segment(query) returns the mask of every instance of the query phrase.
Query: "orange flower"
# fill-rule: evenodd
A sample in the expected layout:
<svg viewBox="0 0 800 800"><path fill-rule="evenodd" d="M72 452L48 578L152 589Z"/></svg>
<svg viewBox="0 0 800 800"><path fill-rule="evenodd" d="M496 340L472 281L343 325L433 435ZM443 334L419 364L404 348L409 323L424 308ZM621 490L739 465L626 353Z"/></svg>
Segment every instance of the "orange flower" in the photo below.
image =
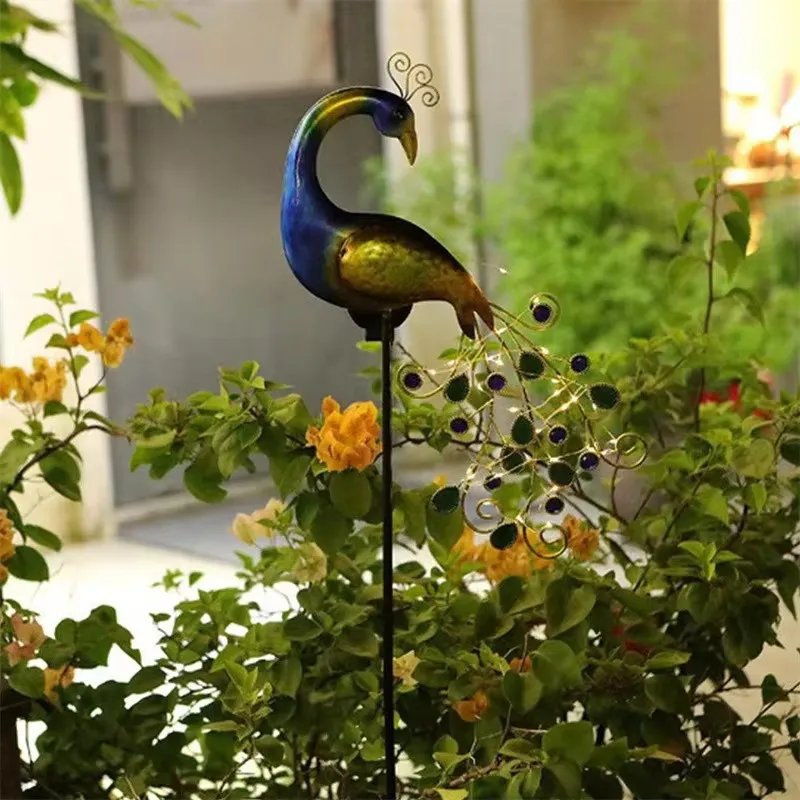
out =
<svg viewBox="0 0 800 800"><path fill-rule="evenodd" d="M9 572L7 568L4 564L0 563L0 585L3 585L6 581L9 575Z"/></svg>
<svg viewBox="0 0 800 800"><path fill-rule="evenodd" d="M14 532L12 524L5 510L0 509L0 562L7 561L14 555L15 547L13 540ZM2 580L4 581L8 574L4 566L5 574Z"/></svg>
<svg viewBox="0 0 800 800"><path fill-rule="evenodd" d="M118 318L110 324L107 334L105 346L103 350L103 362L106 366L113 367L118 367L123 362L127 349L135 343L130 330L130 323L128 319L124 318Z"/></svg>
<svg viewBox="0 0 800 800"><path fill-rule="evenodd" d="M35 401L43 403L49 401L61 401L67 382L67 364L63 360L51 365L46 358L38 357L33 360L34 370L29 377L31 393Z"/></svg>
<svg viewBox="0 0 800 800"><path fill-rule="evenodd" d="M458 716L465 722L469 723L473 723L477 721L489 707L489 701L484 691L478 690L471 698L464 700L460 700L454 703L453 707Z"/></svg>
<svg viewBox="0 0 800 800"><path fill-rule="evenodd" d="M14 399L18 402L28 403L34 400L30 379L23 370L18 367L10 367L8 368L0 367L0 399L4 400L9 398L14 394Z"/></svg>
<svg viewBox="0 0 800 800"><path fill-rule="evenodd" d="M89 352L102 352L105 344L105 338L99 329L88 322L83 322L80 326L77 335L71 334L67 342L73 345L73 342Z"/></svg>
<svg viewBox="0 0 800 800"><path fill-rule="evenodd" d="M510 576L529 578L533 572L552 567L554 559L541 557L532 552L521 534L512 546L503 550L497 550L488 542L476 546L474 542L474 531L466 526L461 536L450 551L457 555L456 565L471 562L478 562L483 566L481 570L492 583L497 583ZM527 529L527 538L530 545L543 552L547 552L548 546L541 539L539 533L532 529Z"/></svg>
<svg viewBox="0 0 800 800"><path fill-rule="evenodd" d="M568 547L573 556L580 560L585 561L591 559L599 547L599 531L593 528L586 522L578 519L571 515L567 515L563 520L562 525L568 537Z"/></svg>
<svg viewBox="0 0 800 800"><path fill-rule="evenodd" d="M339 404L331 397L326 397L322 405L324 421L321 429L314 426L309 427L306 436L307 443L316 448L317 458L325 464L331 472L343 471L351 468L361 471L370 466L381 451L381 446L378 441L379 429L377 422L377 408L373 402L356 402L342 412Z"/></svg>
<svg viewBox="0 0 800 800"><path fill-rule="evenodd" d="M509 663L509 669L520 672L529 672L532 668L531 657L526 655L522 660L517 657L513 658Z"/></svg>
<svg viewBox="0 0 800 800"><path fill-rule="evenodd" d="M15 554L15 545L10 537L5 537L0 537L0 562L9 560Z"/></svg>
<svg viewBox="0 0 800 800"><path fill-rule="evenodd" d="M50 700L56 700L56 688L67 688L74 681L75 668L69 664L56 669L48 668L44 669L44 693Z"/></svg>

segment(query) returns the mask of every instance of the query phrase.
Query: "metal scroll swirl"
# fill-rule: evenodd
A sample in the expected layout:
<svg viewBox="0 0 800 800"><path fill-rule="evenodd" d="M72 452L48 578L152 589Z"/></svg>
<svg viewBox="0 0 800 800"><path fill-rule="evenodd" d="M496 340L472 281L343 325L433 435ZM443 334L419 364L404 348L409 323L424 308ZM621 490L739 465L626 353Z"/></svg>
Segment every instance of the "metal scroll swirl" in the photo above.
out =
<svg viewBox="0 0 800 800"><path fill-rule="evenodd" d="M421 92L421 100L423 105L430 108L436 105L440 99L440 93L432 84L433 72L430 66L424 63L412 64L410 57L401 50L391 55L387 62L387 73L403 99L410 101L417 92Z"/></svg>
<svg viewBox="0 0 800 800"><path fill-rule="evenodd" d="M604 463L616 471L636 469L647 458L647 445L639 434L611 430L606 421L620 399L618 389L595 374L589 357L581 352L562 359L534 341L535 334L557 323L560 311L556 298L546 294L532 296L527 314L513 315L494 304L498 332L470 342L463 338L459 348L444 352L442 367L426 369L407 352L395 375L402 392L420 401L439 395L447 402L447 435L470 451L473 458L460 484L439 489L432 497L432 505L443 514L462 510L465 522L477 534L489 534L491 546L503 550L521 540L538 559L555 559L569 547L569 532L561 521L567 505L582 492L581 483ZM528 478L531 490L518 509L510 509L502 496L504 484Z"/></svg>

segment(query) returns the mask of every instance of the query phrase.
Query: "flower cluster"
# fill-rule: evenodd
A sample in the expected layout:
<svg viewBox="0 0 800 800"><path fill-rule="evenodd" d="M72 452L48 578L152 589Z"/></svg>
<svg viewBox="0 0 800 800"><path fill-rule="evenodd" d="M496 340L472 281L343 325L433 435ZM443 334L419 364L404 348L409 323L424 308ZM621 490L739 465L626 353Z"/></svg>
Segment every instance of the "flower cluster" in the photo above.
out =
<svg viewBox="0 0 800 800"><path fill-rule="evenodd" d="M324 580L327 575L327 557L318 545L310 542L305 542L297 548L298 559L292 571L293 578L299 583L318 583Z"/></svg>
<svg viewBox="0 0 800 800"><path fill-rule="evenodd" d="M739 413L743 413L741 394L741 381L737 380L733 380L728 385L725 395L714 391L704 391L700 396L699 401L700 405L730 403L733 409ZM757 407L752 410L752 415L758 418L768 420L772 418L772 414L768 411ZM773 382L770 375L762 372L758 375L762 383L771 388Z"/></svg>
<svg viewBox="0 0 800 800"><path fill-rule="evenodd" d="M121 365L127 351L133 344L134 340L131 334L129 320L120 317L111 323L105 335L91 323L85 322L81 323L77 333L70 333L67 339L67 344L71 347L79 347L88 352L98 353L102 356L103 364L108 367L117 367Z"/></svg>
<svg viewBox="0 0 800 800"><path fill-rule="evenodd" d="M34 620L26 621L19 613L15 613L10 619L11 626L15 638L3 649L9 660L9 665L13 667L19 662L32 660L36 655L38 650L47 639L40 624Z"/></svg>
<svg viewBox="0 0 800 800"><path fill-rule="evenodd" d="M43 357L34 357L33 362L33 369L29 374L18 367L0 367L0 400L12 399L20 403L45 403L49 401L61 401L67 382L67 362L63 360L53 363Z"/></svg>
<svg viewBox="0 0 800 800"><path fill-rule="evenodd" d="M453 708L456 713L464 722L473 723L477 721L489 707L489 700L486 694L483 690L478 690L472 697L458 701L453 704Z"/></svg>
<svg viewBox="0 0 800 800"><path fill-rule="evenodd" d="M10 520L5 510L0 509L0 585L4 584L8 577L8 569L4 563L13 557L16 549L13 540L14 530Z"/></svg>
<svg viewBox="0 0 800 800"><path fill-rule="evenodd" d="M453 553L457 555L457 564L477 563L490 582L498 583L507 577L514 576L529 578L533 572L547 569L553 566L554 559L538 556L532 549L544 554L553 547L543 540L540 532L529 528L525 530L525 535L520 535L512 546L502 550L497 550L488 542L476 544L473 530L467 527L452 549ZM589 560L596 552L599 546L599 532L569 514L562 522L562 526L570 553L576 558L583 561Z"/></svg>
<svg viewBox="0 0 800 800"><path fill-rule="evenodd" d="M361 471L370 466L381 451L379 440L378 412L374 402L355 402L342 411L340 405L331 397L326 397L322 405L324 421L321 428L309 426L306 436L307 443L315 448L317 457L332 472L344 471L351 468Z"/></svg>
<svg viewBox="0 0 800 800"><path fill-rule="evenodd" d="M242 542L249 545L254 545L257 539L270 537L275 533L278 517L285 512L286 506L284 502L276 498L271 498L264 507L249 514L240 513L236 515L231 526L231 532Z"/></svg>
<svg viewBox="0 0 800 800"><path fill-rule="evenodd" d="M418 683L413 676L414 671L421 661L413 650L401 656L393 659L393 677L401 682L404 687L412 688Z"/></svg>

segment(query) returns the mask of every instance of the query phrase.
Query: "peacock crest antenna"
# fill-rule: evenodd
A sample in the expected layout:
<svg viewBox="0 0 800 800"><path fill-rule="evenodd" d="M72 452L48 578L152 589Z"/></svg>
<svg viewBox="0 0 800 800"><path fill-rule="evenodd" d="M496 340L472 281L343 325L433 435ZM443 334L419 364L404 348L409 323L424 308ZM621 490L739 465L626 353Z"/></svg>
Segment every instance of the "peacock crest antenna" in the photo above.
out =
<svg viewBox="0 0 800 800"><path fill-rule="evenodd" d="M424 63L412 64L410 56L401 50L391 55L387 62L387 72L402 98L409 102L418 91L423 105L430 108L438 104L440 97L439 91L432 84L433 72L430 66Z"/></svg>

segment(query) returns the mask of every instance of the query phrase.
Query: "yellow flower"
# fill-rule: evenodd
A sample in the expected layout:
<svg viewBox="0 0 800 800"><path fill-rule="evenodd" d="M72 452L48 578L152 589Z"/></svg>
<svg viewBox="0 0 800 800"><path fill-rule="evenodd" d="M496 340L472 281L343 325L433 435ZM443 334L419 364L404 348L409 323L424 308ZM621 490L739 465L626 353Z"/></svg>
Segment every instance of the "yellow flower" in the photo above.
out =
<svg viewBox="0 0 800 800"><path fill-rule="evenodd" d="M478 690L471 698L454 702L453 707L458 716L465 722L469 723L473 723L477 721L489 707L489 701L484 691Z"/></svg>
<svg viewBox="0 0 800 800"><path fill-rule="evenodd" d="M393 677L402 681L402 686L411 687L415 686L417 682L413 677L413 673L420 661L416 656L413 650L400 657L393 659Z"/></svg>
<svg viewBox="0 0 800 800"><path fill-rule="evenodd" d="M15 401L26 403L34 401L32 390L31 381L25 372L18 367L11 367L9 368L0 368L0 399L8 399L13 392Z"/></svg>
<svg viewBox="0 0 800 800"><path fill-rule="evenodd" d="M579 520L570 514L563 519L562 525L568 537L568 547L573 556L584 561L591 559L599 547L599 531L591 527L587 522Z"/></svg>
<svg viewBox="0 0 800 800"><path fill-rule="evenodd" d="M10 537L0 537L0 562L9 560L15 554L15 545Z"/></svg>
<svg viewBox="0 0 800 800"><path fill-rule="evenodd" d="M324 580L327 574L327 558L322 550L315 543L302 543L298 549L299 557L292 572L293 577L299 582L306 583L304 582L316 583Z"/></svg>
<svg viewBox="0 0 800 800"><path fill-rule="evenodd" d="M378 441L379 431L377 420L377 408L373 402L357 402L342 411L339 404L331 397L326 397L322 406L324 421L321 429L314 426L309 427L306 436L307 443L315 447L317 456L332 472L341 471L351 468L361 471L370 466L381 451L381 446Z"/></svg>
<svg viewBox="0 0 800 800"><path fill-rule="evenodd" d="M8 369L4 367L0 367L0 400L7 400L17 388L17 382L12 370Z"/></svg>
<svg viewBox="0 0 800 800"><path fill-rule="evenodd" d="M510 548L498 551L489 543L475 545L473 531L467 526L451 551L458 556L456 564L476 562L481 564L481 570L492 583L497 583L510 576L528 578L536 571L550 568L553 564L553 559L542 558L531 551L521 534ZM547 551L547 545L543 543L538 532L532 529L527 529L527 536L531 546L543 551Z"/></svg>
<svg viewBox="0 0 800 800"><path fill-rule="evenodd" d="M112 322L109 326L104 347L102 352L104 365L111 367L118 367L123 362L127 349L134 344L134 340L131 334L130 327L130 322L125 318L119 318Z"/></svg>
<svg viewBox="0 0 800 800"><path fill-rule="evenodd" d="M264 508L255 511L250 514L239 513L235 517L231 526L231 533L246 544L253 545L259 537L270 537L274 531L274 522L286 507L282 500L274 498L268 501Z"/></svg>
<svg viewBox="0 0 800 800"><path fill-rule="evenodd" d="M14 531L12 523L7 513L4 509L0 509L0 538L12 538Z"/></svg>
<svg viewBox="0 0 800 800"><path fill-rule="evenodd" d="M105 344L105 338L99 329L87 322L82 322L76 335L72 333L68 339L68 343L72 345L74 343L78 345L88 352L102 352Z"/></svg>
<svg viewBox="0 0 800 800"><path fill-rule="evenodd" d="M440 488L444 487L447 483L447 476L443 474L440 474L433 478L432 483Z"/></svg>
<svg viewBox="0 0 800 800"><path fill-rule="evenodd" d="M65 688L72 684L74 678L75 668L70 665L64 665L63 667L55 669L47 667L44 671L44 693L50 700L56 700L56 688L59 687Z"/></svg>
<svg viewBox="0 0 800 800"><path fill-rule="evenodd" d="M29 377L30 385L30 390L33 400L43 403L50 401L61 401L67 382L67 364L63 360L51 365L47 358L36 357L33 361L34 370Z"/></svg>

